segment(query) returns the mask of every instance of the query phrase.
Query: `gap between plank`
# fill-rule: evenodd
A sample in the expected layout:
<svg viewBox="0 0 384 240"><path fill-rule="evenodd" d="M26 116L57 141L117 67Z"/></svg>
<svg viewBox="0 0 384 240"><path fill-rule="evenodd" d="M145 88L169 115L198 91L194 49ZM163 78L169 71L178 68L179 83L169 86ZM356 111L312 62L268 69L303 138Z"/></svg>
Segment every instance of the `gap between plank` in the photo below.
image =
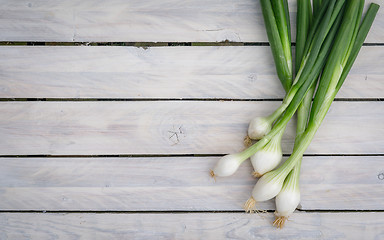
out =
<svg viewBox="0 0 384 240"><path fill-rule="evenodd" d="M179 46L269 46L269 42L232 42L228 41L218 42L29 42L7 41L0 41L0 45L9 46L130 46L146 48L149 47ZM384 43L364 43L363 46L384 46ZM290 45L295 46L295 41Z"/></svg>
<svg viewBox="0 0 384 240"><path fill-rule="evenodd" d="M219 98L0 98L0 102L10 102L15 101L24 102L37 101L58 102L62 102L66 101L75 102L81 102L88 101L86 102L105 101L241 101L239 102L246 101L254 102L273 101L282 101L282 98L260 99L241 99ZM384 101L384 98L335 98L334 102L335 101L344 101L361 102Z"/></svg>
<svg viewBox="0 0 384 240"><path fill-rule="evenodd" d="M80 101L78 102L87 101L142 101L280 101L284 100L280 98L264 99L239 99L219 98L0 98L0 101L48 101L52 102L71 101L75 101L73 102Z"/></svg>
<svg viewBox="0 0 384 240"><path fill-rule="evenodd" d="M149 157L147 158L151 158L182 157L221 157L226 154L117 154L95 155L60 155L38 154L34 155L0 155L0 158L144 158ZM384 156L384 152L379 154L304 154L303 157L325 157L329 156L342 157L377 157ZM289 157L291 154L283 154L283 157Z"/></svg>
<svg viewBox="0 0 384 240"><path fill-rule="evenodd" d="M178 210L159 210L137 211L117 211L99 210L95 211L85 210L0 210L0 214L3 213L51 213L80 213L84 214L88 213L97 214L188 214L211 213L217 214L224 213L240 213L249 214L242 210L225 210L221 211L215 210L198 210L194 211ZM366 212L384 212L384 210L357 210L353 209L339 210L322 210L324 209L316 210L304 210L296 209L297 212L320 213L343 213ZM268 209L270 210L264 210L262 211L270 213L276 210Z"/></svg>

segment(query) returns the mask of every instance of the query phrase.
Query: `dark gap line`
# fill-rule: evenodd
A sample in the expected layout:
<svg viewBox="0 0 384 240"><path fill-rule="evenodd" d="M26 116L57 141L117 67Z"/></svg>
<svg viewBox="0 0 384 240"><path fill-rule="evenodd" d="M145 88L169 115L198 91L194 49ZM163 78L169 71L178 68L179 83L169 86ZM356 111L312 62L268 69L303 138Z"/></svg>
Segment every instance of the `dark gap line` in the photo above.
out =
<svg viewBox="0 0 384 240"><path fill-rule="evenodd" d="M305 154L302 156L307 157L325 157L329 156L342 157L367 157L380 156L384 156L384 153L380 153L364 154L323 154L319 153L321 154ZM284 154L282 155L288 157L291 155L289 154Z"/></svg>
<svg viewBox="0 0 384 240"><path fill-rule="evenodd" d="M30 42L0 41L0 45L11 46L121 46L140 47L144 48L151 47L161 47L170 46L168 47L177 46L269 46L269 42L253 42L255 43L235 42L226 41L218 42Z"/></svg>
<svg viewBox="0 0 384 240"><path fill-rule="evenodd" d="M94 155L61 155L39 154L33 154L31 155L0 155L0 158L124 158L165 158L170 157L174 158L181 157L221 157L226 154L116 154ZM330 156L339 157L384 157L384 153L377 154L304 154L304 157L332 157ZM284 157L289 157L291 154L283 154Z"/></svg>
<svg viewBox="0 0 384 240"><path fill-rule="evenodd" d="M26 42L26 45L29 46L45 46L46 45L45 42Z"/></svg>
<svg viewBox="0 0 384 240"><path fill-rule="evenodd" d="M75 102L90 101L280 101L284 100L279 98L263 99L239 99L219 98L0 98L0 101L47 101L54 102L71 101Z"/></svg>
<svg viewBox="0 0 384 240"><path fill-rule="evenodd" d="M363 46L384 46L384 43L364 43Z"/></svg>
<svg viewBox="0 0 384 240"><path fill-rule="evenodd" d="M124 210L120 211L112 210L114 211L102 210L96 210L92 211L88 210L0 210L0 214L3 213L49 213L47 214L55 213L80 214L78 213L85 214L144 214L188 214L211 213L218 213L216 214L225 213L240 213L249 214L242 210L198 210L194 211L178 210L159 210L137 211L128 211ZM322 209L314 210L316 209L310 210L302 210L298 209L297 208L298 212L307 213L355 213L362 212L360 213L368 212L366 213L374 212L384 212L382 209L376 210L358 210L354 209L336 210L326 210ZM276 210L269 209L267 210L261 210L264 212L272 213Z"/></svg>
<svg viewBox="0 0 384 240"><path fill-rule="evenodd" d="M33 155L0 155L0 158L118 158L122 157L127 158L156 158L177 157L221 157L225 154L118 154L86 155L60 155L40 154L37 154Z"/></svg>
<svg viewBox="0 0 384 240"><path fill-rule="evenodd" d="M133 101L131 102L140 101L198 101L232 101L230 102L236 101L243 102L247 101L251 102L255 102L282 101L282 98L258 99L247 98L243 99L221 98L0 98L0 102L29 102L36 101L41 102L39 101L56 102L86 102L105 101L116 102ZM340 101L349 102L367 102L384 101L384 98L337 98L333 101L342 102Z"/></svg>
<svg viewBox="0 0 384 240"><path fill-rule="evenodd" d="M243 45L246 46L270 46L269 42L244 42ZM291 43L291 46L295 46L295 43Z"/></svg>
<svg viewBox="0 0 384 240"><path fill-rule="evenodd" d="M345 101L362 102L379 101L384 101L384 98L335 98L334 101Z"/></svg>
<svg viewBox="0 0 384 240"><path fill-rule="evenodd" d="M129 46L146 48L149 47L179 46L269 46L269 42L232 42L228 41L216 42L46 42L38 41L34 42L28 41L0 41L0 45L11 46ZM364 43L363 46L384 46L384 43ZM295 42L292 42L292 46L295 46Z"/></svg>
<svg viewBox="0 0 384 240"><path fill-rule="evenodd" d="M159 214L168 213L172 214L176 213L180 214L187 213L245 213L245 211L243 210L217 210L219 211L213 210L200 210L192 211L194 210L189 211L185 210L159 210L137 211L130 211L124 210L120 211L116 210L108 211L110 210L96 210L92 211L86 210L0 210L0 213L94 213L105 214L103 213L112 214L153 214L151 213ZM268 212L272 212L275 210L264 210Z"/></svg>
<svg viewBox="0 0 384 240"><path fill-rule="evenodd" d="M316 209L304 210L298 209L296 210L300 212L317 213L315 212L324 213L346 213L363 212L384 212L384 210L382 209L374 210L370 210L354 209L336 210L320 209Z"/></svg>

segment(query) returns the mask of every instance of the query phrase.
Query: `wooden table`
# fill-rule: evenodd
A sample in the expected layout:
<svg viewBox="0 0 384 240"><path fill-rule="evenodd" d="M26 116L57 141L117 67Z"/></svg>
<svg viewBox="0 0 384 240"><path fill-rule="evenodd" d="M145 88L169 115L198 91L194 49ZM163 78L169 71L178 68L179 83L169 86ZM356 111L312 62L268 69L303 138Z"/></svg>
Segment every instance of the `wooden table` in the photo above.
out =
<svg viewBox="0 0 384 240"><path fill-rule="evenodd" d="M233 177L212 180L208 171L223 154L241 151L248 123L252 117L270 114L285 94L277 79L263 23L258 0L236 0L155 1L121 0L101 1L79 0L62 1L56 0L0 0L0 127L0 239L283 239L384 239L384 41L384 13L382 8L350 74L305 156L302 167L301 186L302 199L300 209L293 214L284 230L272 228L274 201L261 203L256 207L269 212L257 214L244 214L242 208L256 180L251 177L251 166L247 161ZM294 123L291 123L283 140L283 150L288 156L293 146ZM289 1L294 20L296 6L295 1Z"/></svg>

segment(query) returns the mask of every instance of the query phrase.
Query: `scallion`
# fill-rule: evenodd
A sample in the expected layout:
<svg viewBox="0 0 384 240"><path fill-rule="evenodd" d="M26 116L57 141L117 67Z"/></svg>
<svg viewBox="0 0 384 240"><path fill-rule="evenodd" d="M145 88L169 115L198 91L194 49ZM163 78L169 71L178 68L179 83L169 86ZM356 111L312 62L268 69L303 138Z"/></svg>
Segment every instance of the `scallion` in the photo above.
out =
<svg viewBox="0 0 384 240"><path fill-rule="evenodd" d="M339 88L337 88L339 82L344 81L343 77L347 75L349 70L347 63L353 64L354 54L361 46L371 25L375 15L379 6L375 4L371 5L368 11L367 16L359 28L362 10L364 6L364 1L351 1L346 2L345 11L339 31L334 43L319 83L311 110L311 116L309 120L307 128L297 142L290 157L278 168L264 175L256 184L254 189L261 189L266 185L271 185L284 179L291 171L295 165L299 162L325 117L328 110ZM269 196L275 197L276 187L271 188ZM254 191L252 197L257 200ZM264 197L267 194L263 193ZM358 41L355 39L361 39ZM258 186L260 184L263 186Z"/></svg>

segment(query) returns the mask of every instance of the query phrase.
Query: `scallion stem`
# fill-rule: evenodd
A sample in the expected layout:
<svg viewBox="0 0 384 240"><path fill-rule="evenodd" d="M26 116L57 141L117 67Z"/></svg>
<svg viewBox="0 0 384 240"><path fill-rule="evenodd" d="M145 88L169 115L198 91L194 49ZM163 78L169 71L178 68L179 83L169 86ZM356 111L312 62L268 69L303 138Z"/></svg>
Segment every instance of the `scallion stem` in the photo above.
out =
<svg viewBox="0 0 384 240"><path fill-rule="evenodd" d="M290 87L292 80L292 58L290 30L289 13L286 8L287 6L287 0L273 0L272 2L271 0L272 7L277 25L278 30L279 32L280 40L282 44L284 57L288 67L289 81L289 83L287 80L286 84L289 88Z"/></svg>
<svg viewBox="0 0 384 240"><path fill-rule="evenodd" d="M322 92L324 88L327 90L323 98L315 97L311 111L311 117L308 123L308 127L299 139L290 157L277 169L271 172L278 177L287 176L290 171L301 158L310 143L325 117L334 98L337 92L336 90L328 87L336 82L339 83L345 77L349 70L348 68L343 69L341 73L339 68L346 57L344 56L350 54L345 64L349 63L355 59L354 53L359 50L367 34L377 12L378 6L373 5L369 10L354 40L353 37L356 27L359 27L357 23L360 16L359 14L363 5L360 1L349 1L348 4L343 22L341 26L342 30L336 39L328 62L325 68L324 73L321 77L319 88L316 90ZM352 40L354 41L352 50L348 51L350 43ZM320 83L323 82L329 82L328 86ZM315 108L313 106L317 103L319 107ZM337 56L333 53L335 53L336 52L341 55ZM350 39L346 39L346 35L350 37ZM351 24L351 20L355 24ZM335 63L334 59L338 59ZM362 29L363 27L369 29Z"/></svg>
<svg viewBox="0 0 384 240"><path fill-rule="evenodd" d="M299 181L301 164L302 158L301 158L285 179L281 190L275 200L276 206L276 210L275 212L276 218L273 225L279 228L282 228L288 218L295 210L300 202L300 192ZM308 22L301 22L312 18L311 1L303 0L299 0L297 3L297 19L296 52L296 72L298 72L304 53L304 49L309 29L309 26ZM315 81L310 88L297 110L297 123L295 145L299 143L300 138L306 129L308 119L312 100L317 81Z"/></svg>
<svg viewBox="0 0 384 240"><path fill-rule="evenodd" d="M313 15L316 16L319 12L321 7L322 1L323 0L313 0Z"/></svg>
<svg viewBox="0 0 384 240"><path fill-rule="evenodd" d="M358 32L356 38L355 42L347 62L344 68L344 70L336 87L336 92L338 92L345 80L353 64L357 57L360 50L373 23L378 11L380 7L378 4L373 3L371 4L370 4L369 8L361 24Z"/></svg>
<svg viewBox="0 0 384 240"><path fill-rule="evenodd" d="M286 4L281 0L269 1L271 0L260 0L264 21L266 28L268 38L271 48L278 76L285 90L287 90L290 88L292 80L292 68L291 64L292 60L289 60L290 53L291 49L290 42L290 32L286 31L289 21L287 23L287 17ZM272 6L272 2L273 2L276 7L275 10Z"/></svg>
<svg viewBox="0 0 384 240"><path fill-rule="evenodd" d="M297 3L297 25L296 38L295 59L295 63L296 75L301 65L302 59L304 55L305 46L312 17L311 11L311 4L310 0L298 0Z"/></svg>

